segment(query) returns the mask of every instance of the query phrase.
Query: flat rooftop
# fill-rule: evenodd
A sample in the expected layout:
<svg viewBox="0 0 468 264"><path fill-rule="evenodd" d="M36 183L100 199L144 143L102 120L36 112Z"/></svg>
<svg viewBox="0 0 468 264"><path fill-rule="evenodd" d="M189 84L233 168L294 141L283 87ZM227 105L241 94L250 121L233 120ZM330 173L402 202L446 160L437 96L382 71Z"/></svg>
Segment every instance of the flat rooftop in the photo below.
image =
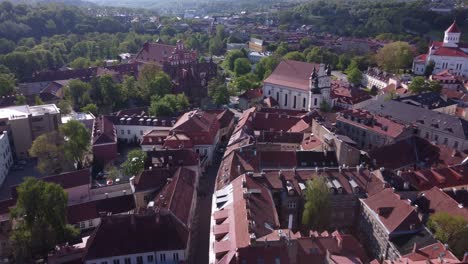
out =
<svg viewBox="0 0 468 264"><path fill-rule="evenodd" d="M39 116L43 115L47 113L52 114L56 114L60 113L59 109L57 108L55 104L48 104L44 105L32 106L24 105L16 106L12 106L4 108L0 108L0 119L8 118L9 120L18 119L22 119L26 118L30 115L35 116Z"/></svg>

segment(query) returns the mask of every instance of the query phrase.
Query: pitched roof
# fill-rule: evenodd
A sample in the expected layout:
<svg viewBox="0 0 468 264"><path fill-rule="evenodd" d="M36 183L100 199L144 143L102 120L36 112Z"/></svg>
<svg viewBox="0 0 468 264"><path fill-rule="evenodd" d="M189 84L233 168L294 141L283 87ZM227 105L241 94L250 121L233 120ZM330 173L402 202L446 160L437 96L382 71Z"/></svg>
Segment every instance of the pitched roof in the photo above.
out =
<svg viewBox="0 0 468 264"><path fill-rule="evenodd" d="M115 143L117 142L117 138L115 129L114 125L110 119L106 116L99 116L98 118L94 119L93 131L92 135L93 145L105 144L110 143Z"/></svg>
<svg viewBox="0 0 468 264"><path fill-rule="evenodd" d="M450 264L461 263L451 251L447 249L441 242L437 242L426 246L422 248L415 248L412 252L405 255L398 259L390 261L391 260L386 260L382 263L387 264L432 264L441 263L440 259L441 255L444 263Z"/></svg>
<svg viewBox="0 0 468 264"><path fill-rule="evenodd" d="M321 66L318 64L314 64L310 63L291 60L282 60L278 65L272 73L272 74L265 79L264 83L284 86L307 91L310 89L309 84L309 79L312 73L314 67L318 70Z"/></svg>
<svg viewBox="0 0 468 264"><path fill-rule="evenodd" d="M154 42L145 42L141 50L139 51L135 57L135 60L139 62L146 63L151 63L162 64L164 60L174 52L176 48L176 46L170 45Z"/></svg>
<svg viewBox="0 0 468 264"><path fill-rule="evenodd" d="M380 221L386 228L389 233L401 231L407 231L411 230L411 225L415 225L415 229L421 225L418 215L414 207L406 200L401 200L399 195L395 193L392 189L388 188L381 191L381 192L361 201L368 206L376 215Z"/></svg>
<svg viewBox="0 0 468 264"><path fill-rule="evenodd" d="M172 128L171 131L177 132L181 132L185 134L190 137L194 145L208 145L213 143L215 137L219 130L220 125L215 114L212 114L205 111L197 110L193 110L182 115L177 121Z"/></svg>
<svg viewBox="0 0 468 264"><path fill-rule="evenodd" d="M174 220L170 215L132 215L115 215L103 218L101 223L88 240L83 260L87 261L95 259L106 258L116 256L128 255L149 252L175 250L185 250L188 236L188 232L183 228L179 222Z"/></svg>
<svg viewBox="0 0 468 264"><path fill-rule="evenodd" d="M242 98L247 100L251 100L259 98L263 96L263 92L262 88L253 88L255 89L250 89L246 91L240 95L239 94L239 98Z"/></svg>
<svg viewBox="0 0 468 264"><path fill-rule="evenodd" d="M461 205L450 196L446 193L437 187L434 187L429 190L420 192L415 202L422 211L431 214L442 212L448 213L453 216L457 215L464 217L468 222L468 208Z"/></svg>
<svg viewBox="0 0 468 264"><path fill-rule="evenodd" d="M468 139L468 121L461 119L457 117L423 108L392 100L387 101L379 100L363 108L369 111L385 116L389 116L398 121L426 128L432 130L437 130L441 132L446 133L452 136L464 139Z"/></svg>
<svg viewBox="0 0 468 264"><path fill-rule="evenodd" d="M145 165L147 167L151 166L161 168L165 167L184 166L195 166L199 164L199 157L197 153L191 149L162 149L160 150L151 151L147 152L148 159Z"/></svg>
<svg viewBox="0 0 468 264"><path fill-rule="evenodd" d="M163 187L167 183L168 179L172 177L177 168L169 168L171 169L163 168L150 168L152 169L145 170L135 176L133 183L135 187L135 192L146 191L152 189L159 189Z"/></svg>
<svg viewBox="0 0 468 264"><path fill-rule="evenodd" d="M455 20L445 32L450 33L459 33L461 32L458 27L456 23L456 22Z"/></svg>
<svg viewBox="0 0 468 264"><path fill-rule="evenodd" d="M90 185L91 179L90 169L89 168L85 168L85 169L74 171L64 172L59 174L48 176L41 178L40 179L47 182L53 182L63 187L61 188L67 189L79 186L86 185Z"/></svg>
<svg viewBox="0 0 468 264"><path fill-rule="evenodd" d="M191 206L195 189L195 172L185 168L178 168L173 177L168 179L168 182L164 188L155 196L154 203L155 208L165 209L173 213L176 218L183 223L186 227L190 227L190 222L189 215L191 211Z"/></svg>
<svg viewBox="0 0 468 264"><path fill-rule="evenodd" d="M389 118L379 115L375 115L367 111L360 109L343 110L337 118L337 121L339 121L350 124L354 126L380 134L389 137L394 138L398 138L402 134L409 130L407 126Z"/></svg>
<svg viewBox="0 0 468 264"><path fill-rule="evenodd" d="M433 188L431 187L446 188L460 186L468 184L468 165L464 164L465 165L460 165L438 168L433 168L425 169L414 171L407 171L402 173L401 176L403 179L407 181L418 190L427 190Z"/></svg>
<svg viewBox="0 0 468 264"><path fill-rule="evenodd" d="M122 195L120 196L112 197L104 199L90 201L83 203L72 205L67 207L67 217L68 223L73 224L88 220L99 218L101 212L116 214L128 212L135 209L135 204L134 199L132 195Z"/></svg>

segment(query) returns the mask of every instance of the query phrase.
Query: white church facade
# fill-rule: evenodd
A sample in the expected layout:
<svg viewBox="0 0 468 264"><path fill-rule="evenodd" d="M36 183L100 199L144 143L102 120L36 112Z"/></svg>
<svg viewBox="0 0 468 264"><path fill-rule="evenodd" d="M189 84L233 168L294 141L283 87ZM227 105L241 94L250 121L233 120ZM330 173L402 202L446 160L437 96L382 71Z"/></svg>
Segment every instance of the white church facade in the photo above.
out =
<svg viewBox="0 0 468 264"><path fill-rule="evenodd" d="M444 38L442 42L433 42L431 45L427 54L423 54L416 57L413 62L413 70L414 74L420 75L424 74L427 65L432 61L436 64L432 74L436 74L446 70L455 75L466 77L468 77L468 43L460 42L461 36L461 32L455 22L444 32Z"/></svg>
<svg viewBox="0 0 468 264"><path fill-rule="evenodd" d="M266 97L271 97L277 101L279 108L297 110L304 110L308 111L319 108L325 101L331 108L332 102L330 97L331 83L331 68L322 64L315 64L290 60L282 60L279 64L268 78L263 81L263 95Z"/></svg>

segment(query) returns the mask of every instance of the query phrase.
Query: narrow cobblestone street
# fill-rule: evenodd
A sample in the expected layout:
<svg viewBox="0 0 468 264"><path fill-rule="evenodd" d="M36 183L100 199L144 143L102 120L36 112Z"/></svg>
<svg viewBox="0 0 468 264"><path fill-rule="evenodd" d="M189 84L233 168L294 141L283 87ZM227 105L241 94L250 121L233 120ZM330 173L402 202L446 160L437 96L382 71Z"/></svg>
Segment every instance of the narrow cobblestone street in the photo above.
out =
<svg viewBox="0 0 468 264"><path fill-rule="evenodd" d="M193 264L203 264L208 263L209 259L208 253L209 249L210 222L211 210L212 196L214 189L217 172L220 164L222 154L216 153L212 164L206 171L200 180L197 205L197 214L194 225L196 226L192 239L193 243L192 247L193 257L190 258Z"/></svg>

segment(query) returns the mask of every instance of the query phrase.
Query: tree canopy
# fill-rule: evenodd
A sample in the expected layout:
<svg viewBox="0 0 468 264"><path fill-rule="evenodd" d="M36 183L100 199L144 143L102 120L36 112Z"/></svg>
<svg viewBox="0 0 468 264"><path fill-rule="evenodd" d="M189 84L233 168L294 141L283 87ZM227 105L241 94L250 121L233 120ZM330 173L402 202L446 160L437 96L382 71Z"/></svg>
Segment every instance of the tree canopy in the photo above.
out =
<svg viewBox="0 0 468 264"><path fill-rule="evenodd" d="M71 120L66 123L60 126L60 133L65 137L65 141L63 147L64 153L68 160L70 160L77 164L78 169L82 166L85 153L89 151L90 143L90 134L84 125L80 122L76 120Z"/></svg>
<svg viewBox="0 0 468 264"><path fill-rule="evenodd" d="M130 151L127 156L127 159L122 165L123 170L126 175L131 177L136 175L142 171L144 170L145 161L147 156L146 152L143 151L139 149L135 149L135 150Z"/></svg>
<svg viewBox="0 0 468 264"><path fill-rule="evenodd" d="M181 112L187 109L189 105L189 101L187 97L183 94L167 94L163 97L159 96L153 96L151 100L151 104L149 110L150 114L156 116L171 116L176 113Z"/></svg>
<svg viewBox="0 0 468 264"><path fill-rule="evenodd" d="M63 152L63 145L64 141L63 137L60 133L56 132L50 132L41 135L34 140L31 147L29 151L30 156L38 159L37 169L42 173L47 175L59 173L68 169L72 168L71 162L66 157Z"/></svg>
<svg viewBox="0 0 468 264"><path fill-rule="evenodd" d="M376 57L376 61L379 66L386 71L392 72L396 72L401 69L405 69L410 67L413 59L414 53L413 49L411 47L407 42L398 41L387 44L377 52Z"/></svg>
<svg viewBox="0 0 468 264"><path fill-rule="evenodd" d="M428 226L431 230L433 230L436 237L440 241L449 245L451 250L459 257L462 258L466 250L466 245L468 245L468 222L463 216L453 215L444 212L440 212L434 214L429 217Z"/></svg>
<svg viewBox="0 0 468 264"><path fill-rule="evenodd" d="M234 62L234 71L236 76L239 76L244 75L250 72L251 70L251 66L250 61L246 58L237 58Z"/></svg>
<svg viewBox="0 0 468 264"><path fill-rule="evenodd" d="M55 245L69 241L77 235L79 231L72 226L67 224L66 217L67 199L67 194L62 187L54 183L50 183L36 179L28 176L17 188L18 196L16 207L12 209L11 214L12 218L17 222L10 238L13 247L15 259L17 263L32 263L32 259L37 256L47 256L47 254Z"/></svg>
<svg viewBox="0 0 468 264"><path fill-rule="evenodd" d="M409 85L408 84L408 88L412 93L416 93L416 94L424 92L439 92L442 88L441 84L439 82L431 80L427 80L423 77L419 76L416 77L415 76Z"/></svg>
<svg viewBox="0 0 468 264"><path fill-rule="evenodd" d="M330 209L329 192L324 177L317 177L307 183L307 187L305 191L305 202L303 215L302 219L302 223L312 229L320 231L324 230L328 227L330 215Z"/></svg>

